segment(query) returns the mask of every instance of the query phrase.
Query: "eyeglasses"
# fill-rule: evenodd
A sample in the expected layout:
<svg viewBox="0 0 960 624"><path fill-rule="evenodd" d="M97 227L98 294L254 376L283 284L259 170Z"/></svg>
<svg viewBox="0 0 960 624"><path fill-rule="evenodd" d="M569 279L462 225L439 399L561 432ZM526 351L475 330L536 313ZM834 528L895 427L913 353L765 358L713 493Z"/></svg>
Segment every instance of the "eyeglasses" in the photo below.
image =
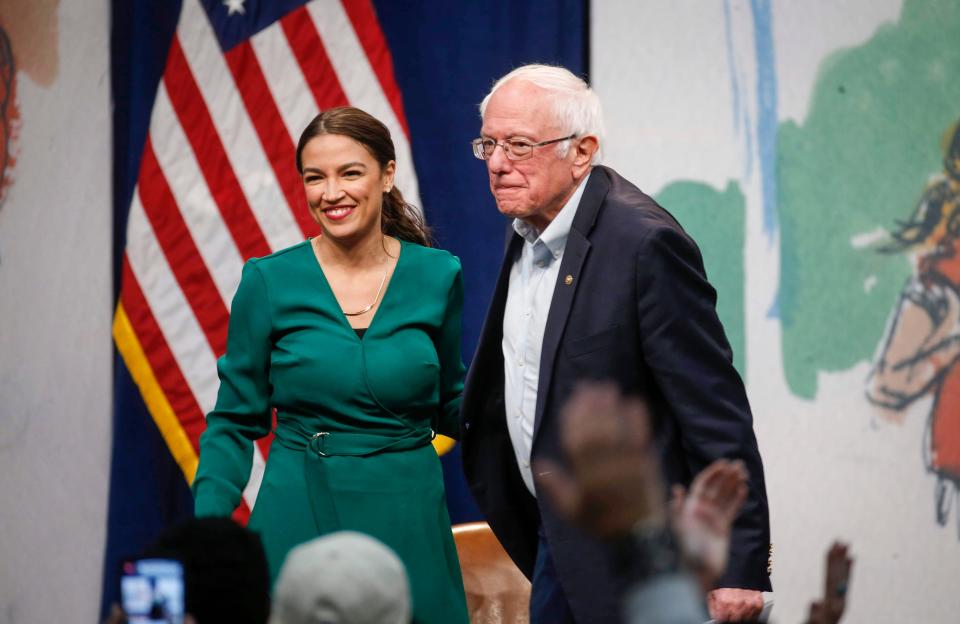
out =
<svg viewBox="0 0 960 624"><path fill-rule="evenodd" d="M534 143L524 139L509 139L499 142L489 138L477 138L472 141L473 153L477 159L486 160L492 157L498 145L502 148L506 157L510 160L515 161L529 159L533 154L534 148L540 147L575 138L577 134L567 136L550 140Z"/></svg>

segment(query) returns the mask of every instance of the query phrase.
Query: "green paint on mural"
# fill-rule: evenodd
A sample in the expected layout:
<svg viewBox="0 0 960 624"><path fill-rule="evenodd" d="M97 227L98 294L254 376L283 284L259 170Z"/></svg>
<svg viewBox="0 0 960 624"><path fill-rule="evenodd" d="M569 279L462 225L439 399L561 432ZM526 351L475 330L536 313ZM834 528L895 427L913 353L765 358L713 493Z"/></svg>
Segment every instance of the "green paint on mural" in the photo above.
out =
<svg viewBox="0 0 960 624"><path fill-rule="evenodd" d="M683 181L670 184L655 197L683 226L686 231L696 240L701 250L708 278L718 293L717 311L734 353L734 365L743 376L745 369L744 266L745 227L745 199L737 183L731 183L721 192L701 183Z"/></svg>
<svg viewBox="0 0 960 624"><path fill-rule="evenodd" d="M872 356L883 333L885 322L911 269L906 255L880 255L870 233L892 230L912 213L929 177L942 170L941 136L960 115L960 3L956 0L906 0L898 24L883 26L865 45L834 54L821 67L808 116L801 127L792 122L781 125L778 137L778 176L782 250L780 292L785 372L791 390L802 398L815 396L817 372L844 370Z"/></svg>

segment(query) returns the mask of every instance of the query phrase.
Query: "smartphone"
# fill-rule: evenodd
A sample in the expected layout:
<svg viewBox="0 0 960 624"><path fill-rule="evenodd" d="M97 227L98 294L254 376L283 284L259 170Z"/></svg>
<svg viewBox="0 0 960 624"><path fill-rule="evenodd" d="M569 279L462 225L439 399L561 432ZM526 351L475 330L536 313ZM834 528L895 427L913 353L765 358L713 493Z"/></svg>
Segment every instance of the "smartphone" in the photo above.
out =
<svg viewBox="0 0 960 624"><path fill-rule="evenodd" d="M180 562L170 559L133 559L123 561L121 575L121 595L122 607L130 624L183 624L184 614L184 594L183 567Z"/></svg>

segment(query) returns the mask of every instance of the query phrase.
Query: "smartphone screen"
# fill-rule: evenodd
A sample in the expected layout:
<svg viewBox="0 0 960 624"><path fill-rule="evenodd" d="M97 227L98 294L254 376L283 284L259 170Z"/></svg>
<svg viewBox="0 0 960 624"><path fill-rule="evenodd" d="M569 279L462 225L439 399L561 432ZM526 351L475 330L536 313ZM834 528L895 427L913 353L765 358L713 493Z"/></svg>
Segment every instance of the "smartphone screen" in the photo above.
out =
<svg viewBox="0 0 960 624"><path fill-rule="evenodd" d="M121 580L121 592L122 606L130 624L183 624L184 598L183 567L179 561L168 559L136 559L123 562Z"/></svg>

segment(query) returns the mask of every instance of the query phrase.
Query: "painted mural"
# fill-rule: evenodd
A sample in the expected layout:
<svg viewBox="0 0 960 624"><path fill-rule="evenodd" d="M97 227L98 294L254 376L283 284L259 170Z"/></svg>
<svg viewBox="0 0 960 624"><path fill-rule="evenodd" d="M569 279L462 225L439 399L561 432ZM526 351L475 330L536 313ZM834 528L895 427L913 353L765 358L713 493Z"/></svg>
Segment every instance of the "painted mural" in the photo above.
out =
<svg viewBox="0 0 960 624"><path fill-rule="evenodd" d="M12 50L9 37L4 29L0 25L0 206L2 206L8 181L7 174L8 163L10 162L11 134L11 126L15 113L13 92L15 69Z"/></svg>
<svg viewBox="0 0 960 624"><path fill-rule="evenodd" d="M913 269L896 302L867 383L867 396L871 403L900 412L920 397L933 396L924 435L924 464L936 477L934 500L936 520L945 525L960 494L960 344L960 125L959 121L945 134L943 168L927 185L916 207L891 233L892 241L880 249L882 253L907 255ZM958 531L960 535L960 513L956 513Z"/></svg>
<svg viewBox="0 0 960 624"><path fill-rule="evenodd" d="M695 3L644 2L619 2L615 9L595 2L591 76L603 100L610 129L606 161L668 208L699 243L738 368L745 378L765 467L775 554L772 573L776 621L801 621L808 597L820 590L819 559L837 537L851 542L856 561L849 621L955 622L960 606L956 585L960 567L960 119L960 2L949 0L719 0Z"/></svg>
<svg viewBox="0 0 960 624"><path fill-rule="evenodd" d="M877 406L885 419L901 420L910 406L924 397L932 400L922 452L926 467L935 477L934 518L945 525L954 507L960 509L960 151L957 121L960 98L960 2L941 0L904 0L897 22L883 24L864 43L834 52L819 65L805 119L769 123L777 117L778 74L770 23L779 4L749 2L756 57L751 91L733 48L738 34L730 28L746 4L723 2L735 130L746 146L745 176L720 191L697 181L672 182L656 195L700 243L709 277L718 290L718 311L729 336L738 370L746 372L745 274L745 189L753 175L762 216L759 234L771 241L779 237L780 268L774 298L762 303L768 317L779 319L782 339L780 354L788 392L802 400L815 400L822 373L848 371L864 361L871 362L863 419L869 423L877 416L868 406Z"/></svg>
<svg viewBox="0 0 960 624"><path fill-rule="evenodd" d="M14 181L18 138L20 134L21 117L17 94L18 75L22 74L41 87L51 87L57 78L59 65L58 42L58 16L59 0L32 0L0 3L0 211Z"/></svg>
<svg viewBox="0 0 960 624"><path fill-rule="evenodd" d="M783 331L784 372L791 391L802 397L814 397L819 373L850 368L875 353L866 386L866 397L884 415L902 419L909 406L926 396L932 400L921 450L925 467L935 476L933 517L943 526L957 502L960 473L960 280L960 212L958 208L960 141L955 122L960 109L960 3L928 0L906 0L897 23L884 25L865 44L837 52L822 64L805 124L784 123L779 130L778 165L781 248L780 308Z"/></svg>
<svg viewBox="0 0 960 624"><path fill-rule="evenodd" d="M884 25L863 45L836 52L822 63L805 123L786 122L780 126L777 159L782 243L780 293L785 374L792 393L811 399L816 393L818 372L846 370L871 358L892 304L913 269L906 255L875 253L889 241L891 225L904 218L905 207L913 206L931 174L941 169L940 133L957 118L960 93L960 3L950 0L905 0L898 22Z"/></svg>

